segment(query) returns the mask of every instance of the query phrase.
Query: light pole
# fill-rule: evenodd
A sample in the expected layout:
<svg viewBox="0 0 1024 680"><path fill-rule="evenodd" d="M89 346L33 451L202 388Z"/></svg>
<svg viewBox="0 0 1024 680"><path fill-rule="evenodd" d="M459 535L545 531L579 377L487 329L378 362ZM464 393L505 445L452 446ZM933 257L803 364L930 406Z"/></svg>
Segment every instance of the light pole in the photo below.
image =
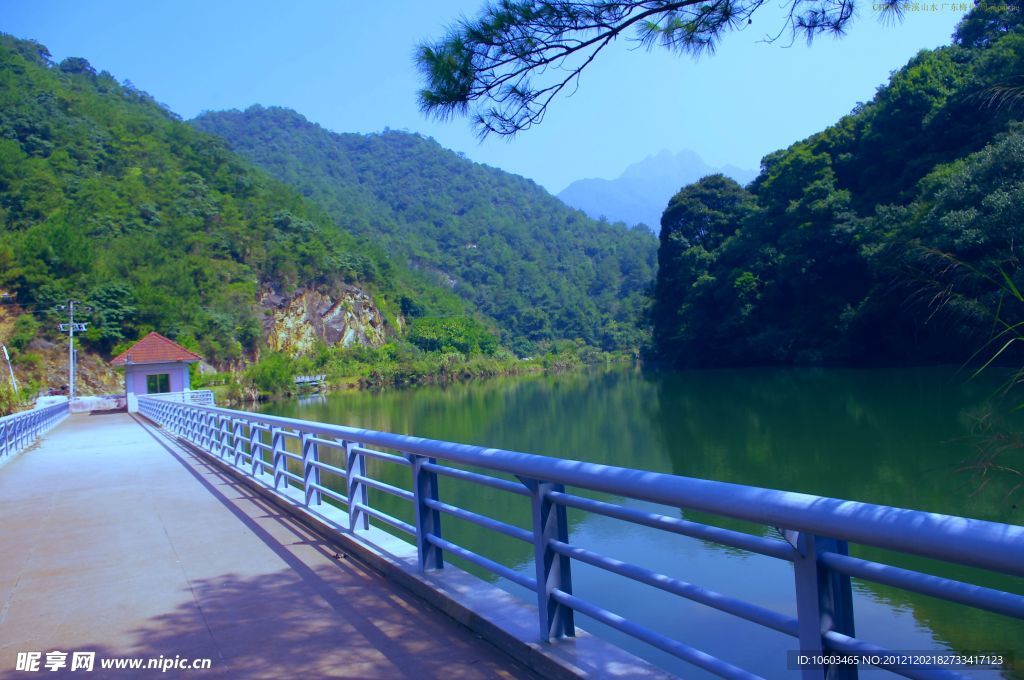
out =
<svg viewBox="0 0 1024 680"><path fill-rule="evenodd" d="M69 401L75 399L75 392L76 354L74 344L74 335L75 331L84 332L88 323L75 323L74 318L75 305L79 302L74 300L68 300L67 305L61 305L57 308L61 310L67 309L69 316L69 321L66 323L60 323L59 328L62 332L67 331L69 335L69 383L68 387L69 393ZM88 307L85 311L89 311Z"/></svg>

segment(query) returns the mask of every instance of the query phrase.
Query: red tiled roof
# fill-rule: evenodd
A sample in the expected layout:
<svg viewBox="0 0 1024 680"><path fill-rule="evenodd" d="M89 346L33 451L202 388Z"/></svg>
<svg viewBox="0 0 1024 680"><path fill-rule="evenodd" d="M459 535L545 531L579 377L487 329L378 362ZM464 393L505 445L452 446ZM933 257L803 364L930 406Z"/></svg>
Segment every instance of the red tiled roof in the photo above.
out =
<svg viewBox="0 0 1024 680"><path fill-rule="evenodd" d="M167 338L155 332L150 333L110 362L112 366L122 366L128 363L137 364L175 362L191 362L200 361L201 357Z"/></svg>

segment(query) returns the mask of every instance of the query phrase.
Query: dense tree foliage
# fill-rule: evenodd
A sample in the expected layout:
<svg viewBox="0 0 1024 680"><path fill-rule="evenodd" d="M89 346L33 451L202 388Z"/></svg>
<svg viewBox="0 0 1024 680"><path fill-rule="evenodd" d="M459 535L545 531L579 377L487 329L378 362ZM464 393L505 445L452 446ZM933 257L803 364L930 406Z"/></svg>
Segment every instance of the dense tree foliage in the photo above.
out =
<svg viewBox="0 0 1024 680"><path fill-rule="evenodd" d="M46 329L53 323L52 306L73 297L95 308L84 340L103 352L152 328L193 345L213 362L235 361L258 348L262 332L257 297L261 286L288 293L298 286L330 286L338 282L357 282L375 292L378 303L398 314L401 307L414 307L422 313L461 313L462 303L449 292L418 282L423 277L394 264L382 250L347 233L310 202L229 151L222 142L182 122L147 95L74 57L54 65L45 46L0 34L0 288L16 292L18 302L34 310Z"/></svg>
<svg viewBox="0 0 1024 680"><path fill-rule="evenodd" d="M410 342L424 351L457 352L467 355L474 354L493 354L498 347L496 340L481 323L468 316L442 318L422 318L414 321L408 337Z"/></svg>
<svg viewBox="0 0 1024 680"><path fill-rule="evenodd" d="M1016 122L1024 111L1006 92L1024 72L1024 18L1017 6L982 3L960 23L951 46L919 53L878 91L874 99L822 132L764 158L760 176L746 189L720 176L705 178L674 196L663 216L654 321L657 352L677 366L791 362L912 361L964 361L984 346L996 329L1024 318L1024 310L1000 302L1013 287L1021 288L1021 227L1024 211L1024 126Z"/></svg>
<svg viewBox="0 0 1024 680"><path fill-rule="evenodd" d="M536 344L556 339L579 339L606 350L636 348L641 344L640 320L654 274L657 241L648 231L595 221L569 208L529 180L468 160L419 135L393 131L369 135L331 133L287 109L254 107L244 111L207 113L192 121L199 129L223 136L232 148L322 205L335 220L353 233L381 240L391 252L401 254L411 266L432 274L502 328L502 342L522 353L534 353Z"/></svg>

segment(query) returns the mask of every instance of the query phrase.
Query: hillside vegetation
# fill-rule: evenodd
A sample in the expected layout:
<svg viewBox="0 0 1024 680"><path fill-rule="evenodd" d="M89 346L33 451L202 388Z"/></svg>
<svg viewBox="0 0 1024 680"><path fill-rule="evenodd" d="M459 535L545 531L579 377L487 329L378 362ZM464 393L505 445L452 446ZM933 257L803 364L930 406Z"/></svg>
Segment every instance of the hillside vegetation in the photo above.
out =
<svg viewBox="0 0 1024 680"><path fill-rule="evenodd" d="M235 371L197 379L197 383L223 384L235 395L288 391L296 372L326 373L333 384L409 382L560 368L602 355L590 348L633 349L644 339L639 317L653 274L656 241L648 235L591 222L526 180L470 163L418 136L399 133L346 138L356 145L336 194L292 188L230 150L224 141L180 120L152 97L75 57L55 63L44 45L0 34L0 295L13 314L0 339L10 346L28 398L37 388L51 386L66 366L43 366L57 323L66 319L56 307L74 298L89 329L80 336L86 350L106 357L153 329L199 352L216 367ZM371 333L333 331L347 338L373 335L373 342L329 346L322 337L297 356L267 349L271 332L279 345L298 298L334 301L334 321L359 313L378 324ZM319 130L289 112L264 112L304 133ZM538 359L522 363L497 341L499 331L504 342ZM460 277L454 293L448 276Z"/></svg>
<svg viewBox="0 0 1024 680"><path fill-rule="evenodd" d="M390 335L431 315L465 320L463 302L445 289L426 282L424 275L392 261L381 247L344 230L312 202L232 153L221 140L196 130L127 82L119 83L107 72L97 73L86 60L74 57L55 64L43 45L0 34L0 289L33 315L19 322L23 337L15 348L23 349L37 332L47 333L62 316L53 307L72 298L94 309L78 318L91 324L83 338L87 347L109 356L113 349L153 328L198 350L210 363L238 366L256 356L263 345L263 314L257 302L261 288L288 294L301 287L329 290L348 283L370 291L388 324Z"/></svg>
<svg viewBox="0 0 1024 680"><path fill-rule="evenodd" d="M867 102L826 130L764 158L758 179L745 188L718 174L680 190L663 213L653 322L657 355L672 365L964 361L977 352L990 356L998 346L988 346L993 334L1024 319L1024 310L1014 293L1024 285L1020 249L1024 239L1024 127L1018 122L1024 112L1024 34L1020 6L982 2L960 23L950 46L919 53Z"/></svg>
<svg viewBox="0 0 1024 680"><path fill-rule="evenodd" d="M644 340L641 320L654 276L657 241L649 232L593 220L569 208L530 180L468 160L419 135L395 131L366 135L332 133L287 109L255 107L247 110L205 113L192 122L198 129L224 137L231 148L311 198L351 233L373 238L417 270L426 272L494 321L502 331L502 342L523 354L535 352L538 343L557 339L578 340L606 350L636 349Z"/></svg>

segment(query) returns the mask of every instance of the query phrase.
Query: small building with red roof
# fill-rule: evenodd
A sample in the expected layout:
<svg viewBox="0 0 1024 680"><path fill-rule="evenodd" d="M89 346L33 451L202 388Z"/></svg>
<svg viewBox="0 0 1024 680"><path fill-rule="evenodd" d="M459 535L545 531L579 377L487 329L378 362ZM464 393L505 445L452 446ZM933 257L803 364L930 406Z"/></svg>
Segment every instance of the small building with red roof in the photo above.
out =
<svg viewBox="0 0 1024 680"><path fill-rule="evenodd" d="M156 332L151 332L112 360L111 365L115 367L125 367L125 389L130 405L137 395L172 392L182 392L190 390L189 365L202 360L200 356Z"/></svg>

